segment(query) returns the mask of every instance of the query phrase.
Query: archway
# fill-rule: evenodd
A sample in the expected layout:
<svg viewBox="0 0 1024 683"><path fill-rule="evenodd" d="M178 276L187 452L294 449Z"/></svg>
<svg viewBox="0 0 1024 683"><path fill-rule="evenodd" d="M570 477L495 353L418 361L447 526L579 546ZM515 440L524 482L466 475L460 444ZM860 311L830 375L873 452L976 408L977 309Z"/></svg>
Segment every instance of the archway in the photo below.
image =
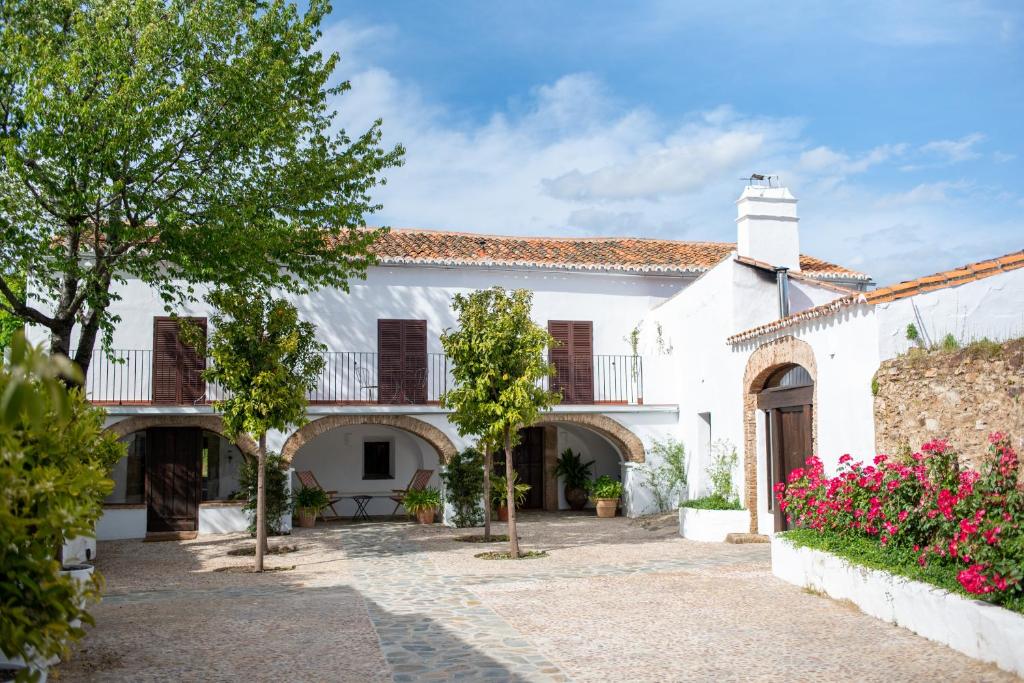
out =
<svg viewBox="0 0 1024 683"><path fill-rule="evenodd" d="M121 437L153 427L195 427L219 434L223 436L225 432L223 421L219 415L205 414L187 414L185 415L140 415L121 420L106 427L106 431L116 434ZM248 455L256 455L259 447L249 435L242 435L234 442L242 452Z"/></svg>
<svg viewBox="0 0 1024 683"><path fill-rule="evenodd" d="M772 489L775 481L785 477L794 462L813 453L817 447L817 367L813 351L809 344L788 335L771 341L757 348L748 359L744 380L744 480L746 505L750 513L750 533L759 533L759 513L769 514L777 520L772 527L780 527L781 520ZM789 434L788 440L781 438L785 432Z"/></svg>
<svg viewBox="0 0 1024 683"><path fill-rule="evenodd" d="M332 496L337 501L329 512L342 516L388 516L397 510L391 497L396 489L404 489L416 478L424 477L427 486L440 488L440 469L456 452L454 444L439 428L416 418L398 415L331 415L310 422L290 437L282 447L282 455L299 474L311 473L322 488L335 492Z"/></svg>

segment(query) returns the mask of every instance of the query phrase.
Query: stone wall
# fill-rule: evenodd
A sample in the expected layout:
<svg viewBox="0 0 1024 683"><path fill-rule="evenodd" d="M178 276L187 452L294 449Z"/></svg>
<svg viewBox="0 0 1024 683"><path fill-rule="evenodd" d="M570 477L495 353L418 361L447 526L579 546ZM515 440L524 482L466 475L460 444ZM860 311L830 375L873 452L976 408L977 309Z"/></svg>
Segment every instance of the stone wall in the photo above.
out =
<svg viewBox="0 0 1024 683"><path fill-rule="evenodd" d="M1024 438L1024 338L998 345L989 343L974 344L957 351L916 351L883 362L877 372L873 389L875 393L874 408L877 451L881 453L896 454L908 448L916 450L921 444L936 438L944 438L965 457L973 461L986 452L988 435L995 430L1009 433L1014 444L1020 447Z"/></svg>

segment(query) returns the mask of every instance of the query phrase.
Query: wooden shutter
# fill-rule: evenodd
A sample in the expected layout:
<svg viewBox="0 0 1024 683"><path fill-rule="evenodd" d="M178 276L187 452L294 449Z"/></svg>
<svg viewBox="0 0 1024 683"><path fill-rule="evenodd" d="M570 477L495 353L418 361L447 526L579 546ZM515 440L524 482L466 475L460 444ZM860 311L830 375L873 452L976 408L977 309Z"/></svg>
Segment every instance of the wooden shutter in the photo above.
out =
<svg viewBox="0 0 1024 683"><path fill-rule="evenodd" d="M555 340L556 344L549 349L549 363L555 367L555 374L550 381L550 387L552 391L561 392L565 403L571 403L572 391L571 352L570 339L571 323L567 321L549 321L548 326L549 333Z"/></svg>
<svg viewBox="0 0 1024 683"><path fill-rule="evenodd" d="M551 389L562 392L564 404L590 404L594 401L593 379L593 327L591 321L549 321L548 326L549 333L556 340L557 345L549 350L549 362L555 366L556 373L551 382Z"/></svg>
<svg viewBox="0 0 1024 683"><path fill-rule="evenodd" d="M195 348L182 342L179 336L179 347L181 386L180 402L186 405L195 404L201 402L207 402L205 382L201 376L206 367L206 360L205 355L198 353ZM207 330L206 318L190 318L190 322L198 327L201 331L202 337L205 338Z"/></svg>
<svg viewBox="0 0 1024 683"><path fill-rule="evenodd" d="M387 404L408 403L422 404L426 402L427 346L427 324L425 320L393 320L379 319L378 327L378 402Z"/></svg>
<svg viewBox="0 0 1024 683"><path fill-rule="evenodd" d="M586 404L593 404L594 400L593 343L592 321L574 321L571 326L571 342L570 353L572 358L573 378L573 394L575 403Z"/></svg>
<svg viewBox="0 0 1024 683"><path fill-rule="evenodd" d="M198 353L193 347L182 342L177 318L157 317L154 321L153 369L152 374L152 403L168 405L194 404L203 399L205 394L205 383L200 375L206 366L205 357ZM190 318L189 320L200 328L205 337L207 326L206 318Z"/></svg>
<svg viewBox="0 0 1024 683"><path fill-rule="evenodd" d="M177 322L170 318L154 318L154 336L152 382L152 402L156 404L173 405L178 403L179 390L178 383L179 379L178 366L178 329Z"/></svg>

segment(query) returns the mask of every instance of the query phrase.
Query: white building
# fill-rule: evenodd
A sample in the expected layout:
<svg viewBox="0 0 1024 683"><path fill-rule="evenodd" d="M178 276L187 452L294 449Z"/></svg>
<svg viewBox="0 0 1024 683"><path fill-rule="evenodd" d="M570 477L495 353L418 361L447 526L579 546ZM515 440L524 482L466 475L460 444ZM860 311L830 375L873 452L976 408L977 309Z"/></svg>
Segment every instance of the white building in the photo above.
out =
<svg viewBox="0 0 1024 683"><path fill-rule="evenodd" d="M417 470L431 470L433 485L448 456L471 444L457 434L437 400L451 380L438 335L456 323L450 305L452 294L495 286L532 290L534 319L565 344L552 385L564 394L562 403L529 428L515 456L519 475L533 487L525 506L554 511L568 507L550 469L558 453L568 447L595 461L594 475L609 474L625 482L624 513L637 516L653 508L640 468L653 465L652 442L670 437L683 441L689 454L690 496L706 492L705 471L713 442L730 442L742 456L736 477L751 515L751 531L771 532L770 483L815 451L831 466L845 452L869 455L874 447L870 381L881 360L901 351L901 333L912 320L933 336L960 330L965 309L976 332L998 339L1019 328L1024 299L1024 251L960 278L954 271L920 286L871 290L868 276L800 254L796 201L786 188L751 186L738 199L737 244L625 238L527 238L395 229L375 245L380 262L347 293L330 289L293 299L302 317L314 323L329 350L318 390L310 394L309 423L295 432L270 434L270 446L284 455L296 471L312 471L322 486L343 495L339 513L354 514L354 496L367 494L369 514L391 514L390 491L404 487ZM253 443L230 444L220 434L220 420L208 404L218 391L198 378L204 361L182 344L156 293L138 281L127 282L112 310L123 319L113 337L119 364L97 357L86 381L89 397L109 411L109 427L130 442L130 454L115 469L116 488L97 533L100 538L130 538L158 532L197 533L238 530L241 518L231 496L237 489L238 465ZM177 313L203 319L209 311L199 302ZM632 349L629 334L639 328L640 345Z"/></svg>

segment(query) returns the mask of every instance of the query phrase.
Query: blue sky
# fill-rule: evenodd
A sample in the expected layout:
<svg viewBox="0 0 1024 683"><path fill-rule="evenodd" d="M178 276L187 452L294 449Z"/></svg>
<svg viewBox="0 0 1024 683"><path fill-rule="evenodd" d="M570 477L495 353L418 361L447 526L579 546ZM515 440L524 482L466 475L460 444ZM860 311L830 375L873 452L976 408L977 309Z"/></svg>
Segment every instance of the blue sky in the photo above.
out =
<svg viewBox="0 0 1024 683"><path fill-rule="evenodd" d="M324 30L323 48L342 52L337 77L351 80L352 90L335 101L341 125L356 134L380 116L388 143L401 142L408 150L406 166L389 174L389 184L377 193L385 208L372 222L398 226L534 235L620 235L734 241L735 200L744 184L738 179L755 171L779 174L800 200L802 251L869 272L881 285L1024 248L1024 2L706 2L495 2L395 0L387 2L338 2Z"/></svg>

